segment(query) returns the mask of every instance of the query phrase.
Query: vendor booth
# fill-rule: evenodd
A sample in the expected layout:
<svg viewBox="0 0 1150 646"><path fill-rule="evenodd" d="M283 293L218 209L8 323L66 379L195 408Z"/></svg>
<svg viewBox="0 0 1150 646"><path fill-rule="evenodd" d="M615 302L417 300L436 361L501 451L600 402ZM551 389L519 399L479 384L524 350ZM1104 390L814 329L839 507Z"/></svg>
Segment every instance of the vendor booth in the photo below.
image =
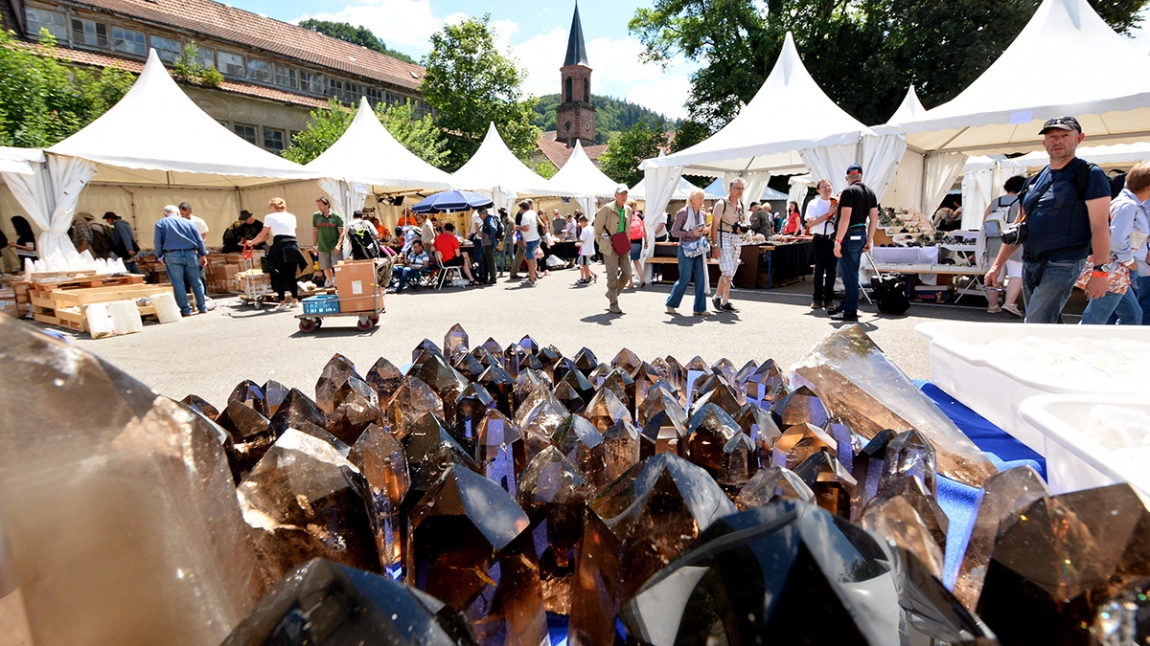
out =
<svg viewBox="0 0 1150 646"><path fill-rule="evenodd" d="M509 208L518 195L537 196L548 196L555 195L570 196L575 195L556 188L547 180L535 173L512 153L500 136L492 122L480 148L458 171L451 175L451 180L456 188L487 193L491 196L497 208Z"/></svg>

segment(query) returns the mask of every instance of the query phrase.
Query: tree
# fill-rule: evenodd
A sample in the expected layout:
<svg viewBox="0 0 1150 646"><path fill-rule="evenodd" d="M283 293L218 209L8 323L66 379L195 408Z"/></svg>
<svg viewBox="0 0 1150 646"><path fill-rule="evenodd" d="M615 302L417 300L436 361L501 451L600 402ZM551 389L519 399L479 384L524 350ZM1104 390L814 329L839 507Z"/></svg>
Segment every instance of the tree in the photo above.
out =
<svg viewBox="0 0 1150 646"><path fill-rule="evenodd" d="M197 60L198 46L193 40L182 46L181 54L172 65L172 75L181 81L199 84L208 87L219 87L224 80L222 74L213 67L203 65Z"/></svg>
<svg viewBox="0 0 1150 646"><path fill-rule="evenodd" d="M659 156L659 151L667 147L668 138L661 124L646 120L642 120L610 140L605 151L599 157L600 169L613 180L632 186L640 181L644 177L644 173L638 167L643 160Z"/></svg>
<svg viewBox="0 0 1150 646"><path fill-rule="evenodd" d="M61 141L90 123L119 101L132 85L134 76L116 66L95 70L73 66L55 50L55 39L43 28L40 33L40 44L29 46L15 42L9 32L0 32L0 145L44 148Z"/></svg>
<svg viewBox="0 0 1150 646"><path fill-rule="evenodd" d="M426 70L421 89L424 98L437 114L436 122L447 134L450 150L448 168L456 170L477 150L491 123L495 124L504 142L522 160L527 161L535 150L541 131L531 123L535 99L522 99L521 87L525 74L510 55L501 53L496 48L490 25L490 15L479 18L469 18L457 24L450 24L431 36L431 50L424 62Z"/></svg>
<svg viewBox="0 0 1150 646"><path fill-rule="evenodd" d="M387 47L382 39L378 37L370 30L362 26L355 26L345 22L327 21L308 18L299 22L298 26L341 40L364 47L395 58L411 63L417 62L407 55Z"/></svg>
<svg viewBox="0 0 1150 646"><path fill-rule="evenodd" d="M434 166L442 166L448 154L445 141L429 115L416 119L414 106L409 102L386 107L379 103L375 108L376 116L393 137L410 151ZM283 153L283 157L301 164L307 164L325 151L344 134L354 119L353 111L332 97L327 106L311 112L309 122L305 129L293 136L290 146Z"/></svg>
<svg viewBox="0 0 1150 646"><path fill-rule="evenodd" d="M705 126L695 121L686 120L682 121L670 145L671 152L675 152L686 149L706 139L711 133Z"/></svg>

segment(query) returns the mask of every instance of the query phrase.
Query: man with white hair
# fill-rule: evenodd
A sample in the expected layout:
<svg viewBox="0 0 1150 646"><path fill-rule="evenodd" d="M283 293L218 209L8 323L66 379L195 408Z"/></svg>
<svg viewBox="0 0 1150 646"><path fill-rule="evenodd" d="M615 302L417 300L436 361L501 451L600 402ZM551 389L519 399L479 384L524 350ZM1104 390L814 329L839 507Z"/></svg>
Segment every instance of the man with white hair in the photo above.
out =
<svg viewBox="0 0 1150 646"><path fill-rule="evenodd" d="M174 205L166 205L164 209L164 217L157 222L154 229L154 248L158 260L165 265L173 288L174 295L183 316L192 316L192 311L187 296L187 289L190 283L194 294L198 312L202 314L207 312L203 284L200 279L200 269L207 264L207 252L202 235L192 221L181 217L180 209Z"/></svg>
<svg viewBox="0 0 1150 646"><path fill-rule="evenodd" d="M627 201L629 189L625 184L618 184L615 190L615 200L605 205L596 213L593 224L595 235L599 242L599 248L604 260L607 288L606 296L609 301L608 311L617 314L623 313L618 304L618 297L632 277L630 258L630 243L627 231L633 212ZM611 237L620 233L626 242L626 249L621 252L614 248Z"/></svg>

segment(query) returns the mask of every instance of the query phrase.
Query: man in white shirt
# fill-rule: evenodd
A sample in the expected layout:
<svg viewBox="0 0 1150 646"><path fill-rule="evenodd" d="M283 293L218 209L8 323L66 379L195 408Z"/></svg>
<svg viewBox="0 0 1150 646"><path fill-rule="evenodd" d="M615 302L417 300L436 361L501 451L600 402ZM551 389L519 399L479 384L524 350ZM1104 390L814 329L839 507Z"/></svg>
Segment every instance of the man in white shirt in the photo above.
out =
<svg viewBox="0 0 1150 646"><path fill-rule="evenodd" d="M540 242L540 235L538 231L538 217L536 212L530 208L531 202L525 201L518 204L523 211L519 223L518 229L525 244L525 258L527 262L529 277L525 285L534 286L536 282L536 265L535 254Z"/></svg>
<svg viewBox="0 0 1150 646"><path fill-rule="evenodd" d="M193 214L191 205L187 202L182 202L178 207L181 216L192 221L201 235L206 244L209 228L205 220Z"/></svg>
<svg viewBox="0 0 1150 646"><path fill-rule="evenodd" d="M810 308L815 309L830 309L834 306L833 301L837 259L834 254L834 221L835 209L830 200L832 190L831 181L822 178L815 187L819 196L808 203L804 218L804 225L813 236L814 275L813 299Z"/></svg>

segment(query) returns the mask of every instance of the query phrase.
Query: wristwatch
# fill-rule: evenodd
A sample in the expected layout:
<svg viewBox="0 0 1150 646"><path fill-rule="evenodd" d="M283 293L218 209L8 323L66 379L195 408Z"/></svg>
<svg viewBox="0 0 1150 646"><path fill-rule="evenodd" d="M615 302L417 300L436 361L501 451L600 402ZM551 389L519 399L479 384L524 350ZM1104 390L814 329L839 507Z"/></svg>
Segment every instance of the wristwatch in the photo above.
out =
<svg viewBox="0 0 1150 646"><path fill-rule="evenodd" d="M1112 267L1111 263L1103 263L1105 264L1096 265L1093 270L1096 272L1108 274L1111 273Z"/></svg>

